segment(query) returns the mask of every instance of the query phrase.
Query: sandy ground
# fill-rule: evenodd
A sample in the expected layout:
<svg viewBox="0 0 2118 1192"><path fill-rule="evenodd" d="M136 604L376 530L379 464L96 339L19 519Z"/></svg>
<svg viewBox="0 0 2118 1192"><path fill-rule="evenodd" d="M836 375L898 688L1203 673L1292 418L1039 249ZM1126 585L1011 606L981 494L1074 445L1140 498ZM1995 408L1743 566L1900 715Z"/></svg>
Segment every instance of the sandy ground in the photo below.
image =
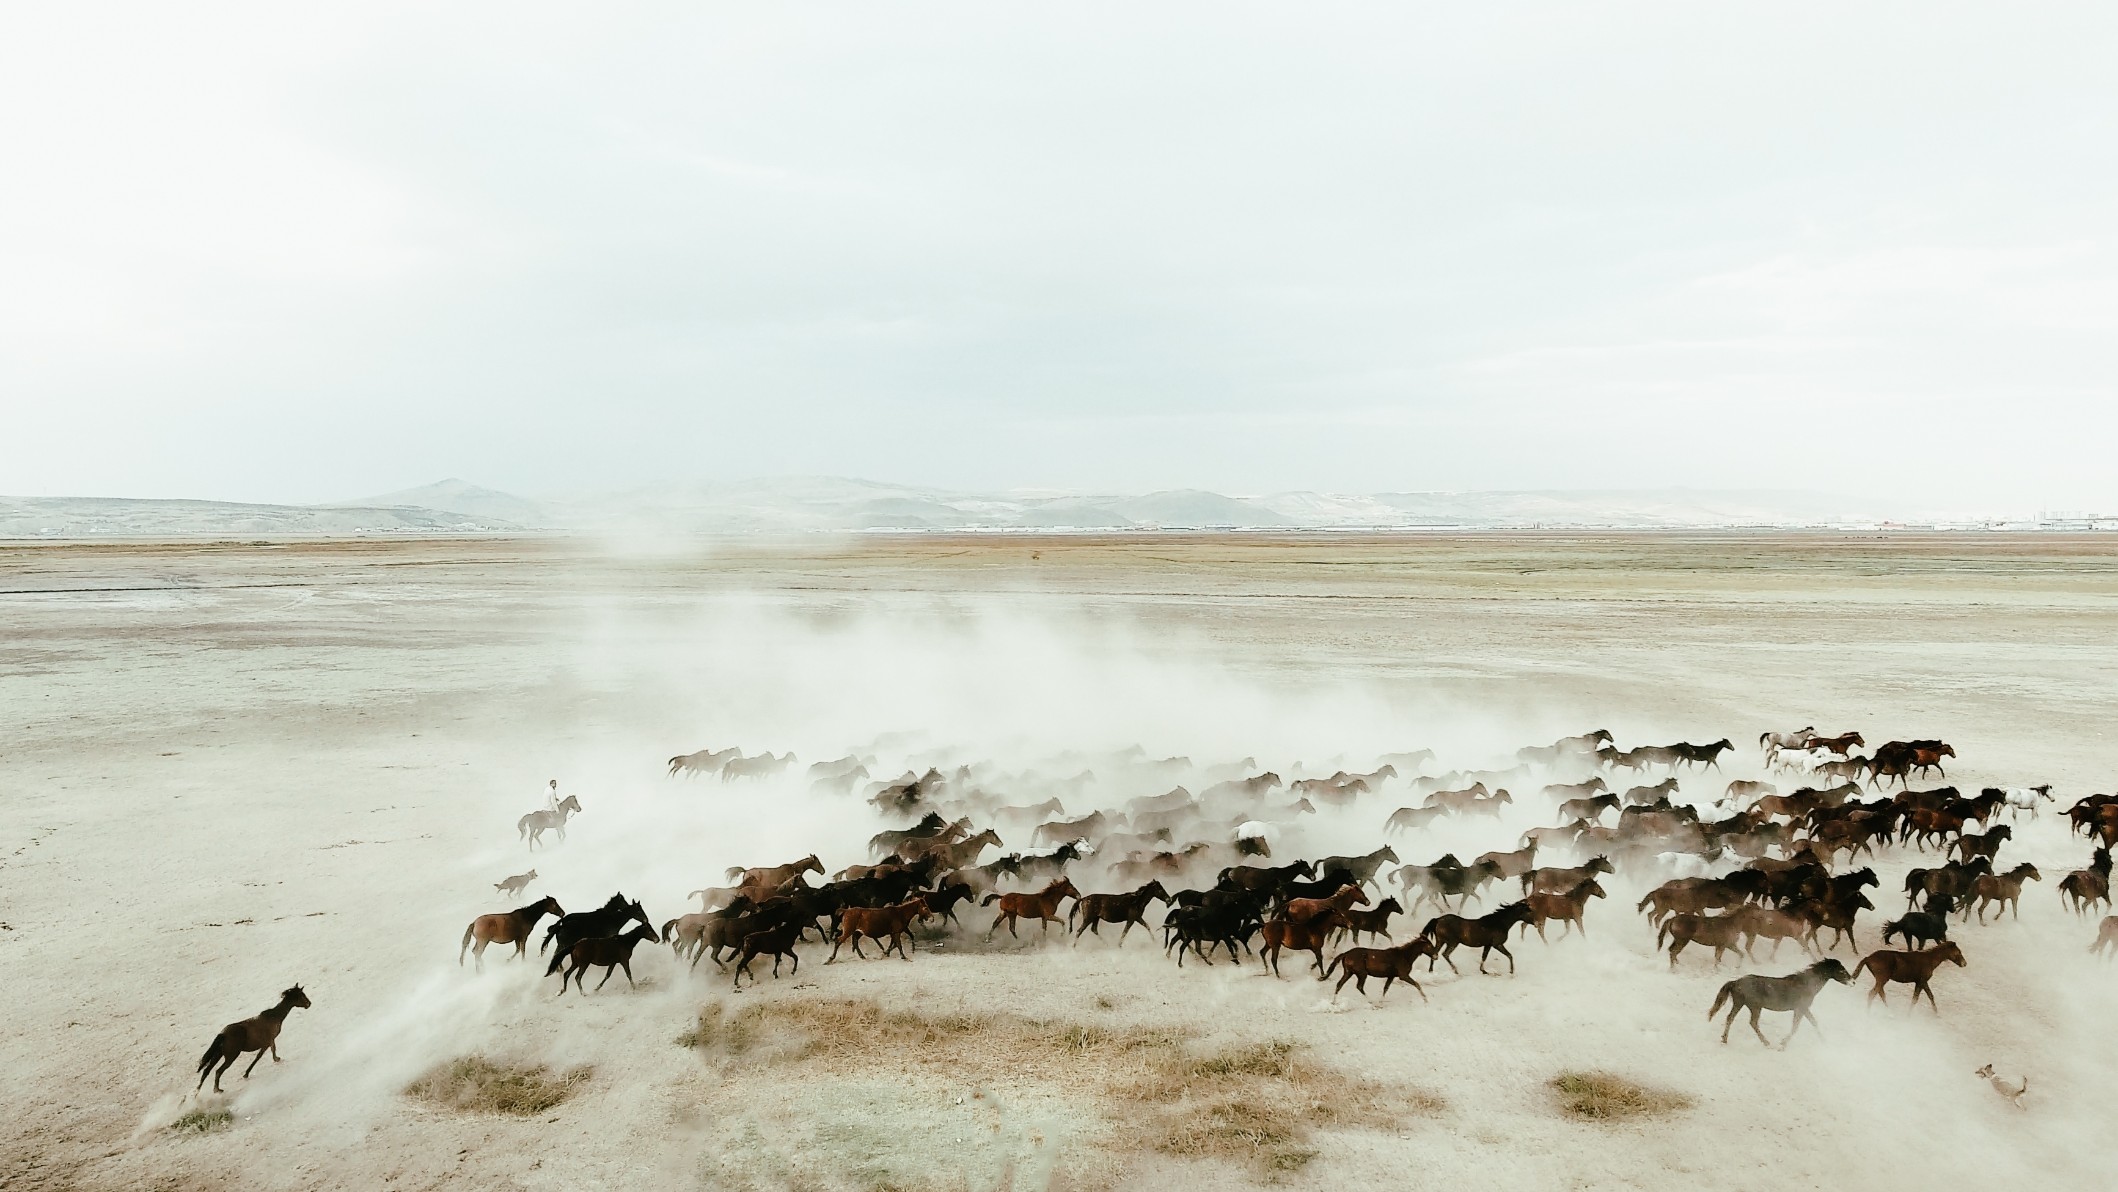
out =
<svg viewBox="0 0 2118 1192"><path fill-rule="evenodd" d="M740 995L643 947L639 990L559 999L519 963L460 970L452 952L470 916L511 906L490 884L535 865L543 892L581 910L621 887L661 922L725 868L819 853L836 869L881 825L867 808L788 781L721 785L664 778L663 758L706 746L797 751L805 763L870 744L889 761L948 757L1020 765L1061 751L1123 748L1320 772L1423 745L1464 766L1597 726L1628 742L1755 737L1804 724L1954 741L1957 786L2053 782L2063 802L2111 784L2107 750L2118 699L2118 574L2109 537L1362 536L1116 539L920 538L704 548L562 542L0 545L0 946L12 1009L1 1042L0 1184L10 1188L815 1187L1240 1184L1255 1172L1157 1159L1095 1161L1111 1111L1060 1067L975 1094L902 1073L808 1082L713 1064L673 1042L707 1001L850 995L932 1010L1005 1008L1053 1019L1187 1028L1209 1042L1292 1038L1344 1070L1441 1095L1449 1107L1392 1131L1326 1134L1292 1186L1567 1188L2102 1188L2117 1150L2107 1131L2118 973L2086 955L2095 924L2063 914L2053 886L2089 852L2049 813L2002 854L2041 866L2019 922L1957 930L1971 963L1936 980L1942 1010L1864 1009L1858 989L1828 988L1817 1005L1828 1037L1772 1053L1743 1038L1723 1049L1703 1016L1723 973L1691 953L1672 976L1632 906L1646 880L1621 878L1590 913L1591 938L1520 945L1517 977L1434 976L1430 1001L1337 999L1307 977L1169 965L1155 948L943 941L902 962L820 964ZM435 1061L470 1052L596 1069L580 1097L530 1121L445 1114L400 1095ZM281 1063L229 1082L232 1129L178 1135L196 1058L221 1024L259 1011L296 980L316 1002L287 1023ZM1613 1126L1556 1113L1544 1082L1574 1068L1603 1068L1691 1094L1691 1111ZM1301 826L1281 851L1367 851L1403 789ZM1506 824L1457 825L1397 845L1407 861L1504 846L1550 812L1532 799ZM564 845L530 856L512 827L554 776L587 807ZM1986 1060L2033 1078L2028 1110L2015 1111L1970 1075ZM1915 857L1880 864L1886 894ZM1747 746L1729 776L1759 773Z"/></svg>

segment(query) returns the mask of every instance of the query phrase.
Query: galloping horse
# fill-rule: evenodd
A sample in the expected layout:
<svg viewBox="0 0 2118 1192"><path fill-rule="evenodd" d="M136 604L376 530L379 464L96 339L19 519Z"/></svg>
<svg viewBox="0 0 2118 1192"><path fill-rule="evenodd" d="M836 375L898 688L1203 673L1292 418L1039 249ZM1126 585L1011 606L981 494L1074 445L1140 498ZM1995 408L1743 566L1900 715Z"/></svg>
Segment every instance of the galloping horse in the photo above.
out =
<svg viewBox="0 0 2118 1192"><path fill-rule="evenodd" d="M581 812L582 808L576 796L569 795L552 810L538 810L522 816L518 821L518 838L527 840L531 849L536 848L541 835L548 830L556 832L561 843L566 839L566 824L571 815Z"/></svg>
<svg viewBox="0 0 2118 1192"><path fill-rule="evenodd" d="M287 1016L293 1008L309 1008L311 1003L300 985L296 984L283 992L277 1004L252 1018L228 1025L220 1031L198 1063L199 1087L203 1086L210 1069L217 1094L221 1091L220 1078L244 1052L254 1051L258 1053L242 1075L246 1080L268 1049L276 1063L281 1061L276 1049L276 1039Z"/></svg>
<svg viewBox="0 0 2118 1192"><path fill-rule="evenodd" d="M1821 1034L1821 1029L1810 1008L1822 985L1828 981L1849 985L1854 978L1837 959L1826 958L1786 977L1744 976L1725 983L1718 992L1708 1015L1710 1021L1726 1003L1730 1010L1721 1039L1724 1046L1737 1013L1747 1009L1754 1034L1768 1047L1772 1046L1759 1029L1759 1017L1763 1010L1791 1011L1795 1017L1789 1033L1779 1046L1783 1051L1806 1018Z"/></svg>
<svg viewBox="0 0 2118 1192"><path fill-rule="evenodd" d="M476 940L475 956L477 971L482 972L482 955L489 943L514 944L516 959L526 955L526 943L539 919L546 914L563 917L566 912L554 898L548 896L535 903L509 912L478 916L467 928L459 952L459 967L465 952Z"/></svg>

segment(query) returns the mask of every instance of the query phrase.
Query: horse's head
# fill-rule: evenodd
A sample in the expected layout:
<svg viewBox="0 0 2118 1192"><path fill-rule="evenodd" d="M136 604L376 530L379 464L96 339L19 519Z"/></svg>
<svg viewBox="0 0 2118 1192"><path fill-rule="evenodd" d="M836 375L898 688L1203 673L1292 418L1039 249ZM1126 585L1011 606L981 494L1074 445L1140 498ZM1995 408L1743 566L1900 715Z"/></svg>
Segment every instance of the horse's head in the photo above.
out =
<svg viewBox="0 0 2118 1192"><path fill-rule="evenodd" d="M2033 864L2024 861L2016 867L2011 876L2018 880L2024 879L2041 881L2041 874Z"/></svg>
<svg viewBox="0 0 2118 1192"><path fill-rule="evenodd" d="M1161 882L1157 879L1151 881L1137 891L1138 894L1167 903L1171 901L1170 895Z"/></svg>
<svg viewBox="0 0 2118 1192"><path fill-rule="evenodd" d="M1588 878L1578 885L1573 892L1576 896L1581 896L1602 898L1607 897L1607 893L1594 878Z"/></svg>
<svg viewBox="0 0 2118 1192"><path fill-rule="evenodd" d="M562 918L566 913L555 897L546 896L537 903L530 909L540 914L548 914Z"/></svg>
<svg viewBox="0 0 2118 1192"><path fill-rule="evenodd" d="M1375 855L1379 863L1397 863L1401 860L1391 845L1386 845L1379 849Z"/></svg>
<svg viewBox="0 0 2118 1192"><path fill-rule="evenodd" d="M1960 967L1967 967L1967 961L1957 943L1952 941L1944 941L1935 948L1934 953L1937 958L1937 963L1944 960L1952 962Z"/></svg>
<svg viewBox="0 0 2118 1192"><path fill-rule="evenodd" d="M1599 855L1590 859L1583 868L1587 873L1615 873L1614 864L1605 856Z"/></svg>
<svg viewBox="0 0 2118 1192"><path fill-rule="evenodd" d="M1809 965L1809 971L1818 976L1842 984L1850 984L1853 980L1852 974L1847 970L1842 962L1834 958L1828 958Z"/></svg>
<svg viewBox="0 0 2118 1192"><path fill-rule="evenodd" d="M281 992L282 1001L293 1007L310 1008L312 1004L303 989L298 983Z"/></svg>
<svg viewBox="0 0 2118 1192"><path fill-rule="evenodd" d="M1080 894L1069 878L1060 877L1047 887L1046 893L1069 897L1079 898Z"/></svg>
<svg viewBox="0 0 2118 1192"><path fill-rule="evenodd" d="M558 810L576 813L581 813L582 807L577 796L569 795L558 804Z"/></svg>

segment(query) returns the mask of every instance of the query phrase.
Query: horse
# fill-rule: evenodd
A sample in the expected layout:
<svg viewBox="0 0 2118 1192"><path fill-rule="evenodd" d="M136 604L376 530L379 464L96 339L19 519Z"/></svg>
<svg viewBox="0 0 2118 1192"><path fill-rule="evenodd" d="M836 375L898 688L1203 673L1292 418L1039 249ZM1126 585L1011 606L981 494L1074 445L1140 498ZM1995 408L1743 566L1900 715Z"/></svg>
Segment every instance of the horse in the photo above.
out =
<svg viewBox="0 0 2118 1192"><path fill-rule="evenodd" d="M1562 893L1574 890L1582 883L1602 874L1615 874L1615 868L1606 856L1597 856L1580 866L1563 868L1551 867L1529 870L1519 876L1523 893Z"/></svg>
<svg viewBox="0 0 2118 1192"><path fill-rule="evenodd" d="M636 921L643 927L654 930L650 920L638 900L628 901L618 892L596 910L562 915L547 931L540 944L540 954L556 942L557 946L546 972L547 977L555 973L574 943L586 939L616 936L627 922Z"/></svg>
<svg viewBox="0 0 2118 1192"><path fill-rule="evenodd" d="M1514 928L1529 923L1532 913L1526 901L1507 904L1473 920L1449 913L1436 917L1422 929L1421 936L1436 946L1438 958L1451 964L1452 972L1461 973L1453 961L1453 951L1460 946L1476 946L1481 948L1479 972L1486 973L1485 964L1492 951L1498 951L1510 960L1510 976L1515 973L1515 959L1506 946L1508 935ZM1430 973L1434 966L1434 956L1430 956Z"/></svg>
<svg viewBox="0 0 2118 1192"><path fill-rule="evenodd" d="M718 751L703 749L691 754L675 756L668 760L668 776L674 777L681 773L687 776L716 773L729 761L741 755L739 747Z"/></svg>
<svg viewBox="0 0 2118 1192"><path fill-rule="evenodd" d="M1500 878L1519 878L1535 868L1535 859L1540 844L1533 838L1525 846L1513 851L1493 851L1480 855L1472 864L1477 867L1488 868Z"/></svg>
<svg viewBox="0 0 2118 1192"><path fill-rule="evenodd" d="M1882 932L1882 942L1886 945L1891 944L1893 936L1900 937L1917 952L1925 945L1946 942L1947 928L1947 911L1919 911L1907 913L1899 919L1887 921ZM1950 906L1944 895L1940 905Z"/></svg>
<svg viewBox="0 0 2118 1192"><path fill-rule="evenodd" d="M1830 752L1842 758L1846 757L1852 747L1865 747L1866 743L1863 735L1856 731L1846 733L1836 737L1824 738L1813 735L1798 747L1804 752L1813 753L1820 751Z"/></svg>
<svg viewBox="0 0 2118 1192"><path fill-rule="evenodd" d="M825 964L834 962L840 947L850 939L856 956L865 959L859 945L862 937L884 941L881 955L886 957L893 946L898 950L901 959L910 961L903 942L910 936L913 923L931 917L931 909L923 896L915 896L905 902L881 908L846 907L842 913L838 938Z"/></svg>
<svg viewBox="0 0 2118 1192"><path fill-rule="evenodd" d="M2110 876L2112 869L2112 855L2109 847L2098 847L2093 854L2091 865L2087 868L2073 871L2059 883L2059 893L2074 913L2082 914L2097 904L2110 905Z"/></svg>
<svg viewBox="0 0 2118 1192"><path fill-rule="evenodd" d="M2103 956L2107 949L2118 949L2118 915L2105 916L2099 925L2098 937L2090 947L2091 954Z"/></svg>
<svg viewBox="0 0 2118 1192"><path fill-rule="evenodd" d="M1383 829L1390 834L1421 830L1438 817L1448 814L1448 809L1442 806L1412 807L1401 807L1389 816Z"/></svg>
<svg viewBox="0 0 2118 1192"><path fill-rule="evenodd" d="M222 1092L220 1078L244 1052L258 1052L242 1075L246 1080L268 1050L275 1063L281 1062L276 1049L276 1040L287 1016L293 1008L311 1008L311 1002L300 985L296 984L283 991L277 1004L254 1017L227 1025L215 1037L198 1063L199 1082L195 1089L202 1088L210 1070L216 1093Z"/></svg>
<svg viewBox="0 0 2118 1192"><path fill-rule="evenodd" d="M1866 1000L1881 1000L1887 1005L1885 986L1889 983L1908 983L1914 986L1912 997L1914 1007L1922 991L1926 994L1932 1010L1939 1014L1929 983L1934 973L1943 962L1952 962L1963 968L1968 963L1955 941L1945 941L1931 949L1920 951L1879 951L1871 953L1855 967L1855 974L1866 971L1875 976L1875 983Z"/></svg>
<svg viewBox="0 0 2118 1192"><path fill-rule="evenodd" d="M795 756L791 751L776 757L770 751L750 757L738 756L727 761L719 771L720 781L727 782L738 779L765 777L777 774L795 761Z"/></svg>
<svg viewBox="0 0 2118 1192"><path fill-rule="evenodd" d="M2019 901L2024 882L2028 880L2041 881L2041 874L2033 864L2024 861L2005 874L1984 874L1976 879L1972 892L1977 901L1978 921L1983 925L1986 908L1997 902L2019 920ZM1968 901L1964 907L1967 914L1972 909Z"/></svg>
<svg viewBox="0 0 2118 1192"><path fill-rule="evenodd" d="M459 967L463 963L464 952L476 941L475 955L477 971L482 973L482 955L489 943L512 943L516 946L515 958L526 956L526 943L539 919L546 914L562 917L567 913L554 898L547 896L537 902L510 912L483 915L474 919L466 929L459 952Z"/></svg>
<svg viewBox="0 0 2118 1192"><path fill-rule="evenodd" d="M1341 924L1334 913L1326 913L1305 920L1273 919L1262 924L1259 958L1277 978L1281 976L1278 963L1281 951L1285 948L1312 952L1319 981L1326 977L1323 949L1329 935Z"/></svg>
<svg viewBox="0 0 2118 1192"><path fill-rule="evenodd" d="M592 967L604 967L606 972L596 991L600 990L617 970L622 968L627 977L629 986L637 989L629 966L633 950L641 941L656 941L660 938L653 927L643 923L619 935L582 939L573 944L566 954L569 968L563 973L559 996L563 996L571 979L585 996L590 992L585 987L585 972Z"/></svg>
<svg viewBox="0 0 2118 1192"><path fill-rule="evenodd" d="M548 830L556 832L560 841L564 842L566 838L566 824L571 815L583 810L576 796L569 795L552 809L534 811L523 816L518 821L518 839L527 840L530 848L534 849L543 833Z"/></svg>
<svg viewBox="0 0 2118 1192"><path fill-rule="evenodd" d="M1430 898L1445 908L1451 898L1459 899L1459 906L1466 905L1472 897L1481 897L1481 886L1499 876L1494 869L1478 865L1466 866L1451 854L1445 854L1430 865L1405 865L1393 872L1392 880L1407 895L1416 894L1408 909L1416 910Z"/></svg>
<svg viewBox="0 0 2118 1192"><path fill-rule="evenodd" d="M1671 748L1678 755L1678 766L1700 765L1704 768L1719 770L1718 759L1721 754L1734 748L1730 739L1725 738L1705 745L1696 745L1682 741Z"/></svg>
<svg viewBox="0 0 2118 1192"><path fill-rule="evenodd" d="M1604 811L1619 808L1621 800L1618 794L1605 793L1593 796L1569 799L1559 805L1558 814L1565 819L1600 824L1600 816Z"/></svg>
<svg viewBox="0 0 2118 1192"><path fill-rule="evenodd" d="M1002 847L1004 842L996 832L989 828L960 840L950 841L934 838L906 842L900 852L908 861L931 860L940 870L951 870L963 868L975 862L987 846Z"/></svg>
<svg viewBox="0 0 2118 1192"><path fill-rule="evenodd" d="M1680 954L1687 945L1696 943L1713 948L1713 964L1717 969L1724 952L1735 951L1754 961L1748 947L1756 938L1746 931L1745 907L1717 916L1682 912L1671 916L1657 928L1656 945L1659 950L1667 943L1670 971L1675 971Z"/></svg>
<svg viewBox="0 0 2118 1192"><path fill-rule="evenodd" d="M1055 846L1082 839L1096 839L1105 834L1104 830L1108 819L1101 810L1071 821L1051 821L1041 824L1032 832L1031 841L1032 847L1051 845Z"/></svg>
<svg viewBox="0 0 2118 1192"><path fill-rule="evenodd" d="M1679 780L1673 776L1656 783L1631 787L1623 793L1622 801L1627 806L1650 806L1665 802L1671 796L1679 792Z"/></svg>
<svg viewBox="0 0 2118 1192"><path fill-rule="evenodd" d="M726 878L737 880L738 887L753 887L776 888L796 879L802 873L815 871L821 878L826 872L816 855L812 853L804 858L777 866L748 868L734 867L726 871Z"/></svg>
<svg viewBox="0 0 2118 1192"><path fill-rule="evenodd" d="M799 923L788 923L751 932L742 937L738 960L733 976L732 987L739 990L741 976L748 971L750 963L759 955L769 953L774 956L773 976L778 979L780 960L784 957L793 959L793 966L790 975L799 974L799 956L795 946L801 937L802 929ZM752 973L754 983L758 980Z"/></svg>
<svg viewBox="0 0 2118 1192"><path fill-rule="evenodd" d="M1059 903L1068 897L1079 898L1079 891L1066 877L1060 877L1036 893L987 894L981 901L981 906L992 905L997 899L1000 907L986 937L989 942L1004 921L1013 937L1020 939L1015 926L1020 917L1032 916L1040 920L1044 931L1048 932L1050 923L1066 923L1056 914Z"/></svg>
<svg viewBox="0 0 2118 1192"><path fill-rule="evenodd" d="M1121 948L1132 926L1137 924L1146 929L1144 914L1153 901L1172 902L1171 896L1159 880L1152 880L1137 889L1123 893L1090 894L1081 896L1069 910L1067 921L1077 941L1081 933L1088 932L1100 935L1100 923L1107 922L1123 925L1118 943ZM1081 917L1079 927L1074 926L1077 915Z"/></svg>
<svg viewBox="0 0 2118 1192"><path fill-rule="evenodd" d="M1421 985L1413 978L1412 971L1418 957L1432 952L1432 943L1424 938L1415 938L1408 943L1385 949L1359 947L1347 949L1334 957L1326 967L1323 976L1327 980L1334 969L1343 973L1333 991L1333 996L1337 997L1349 979L1355 981L1358 994L1365 995L1365 980L1372 976L1383 978L1384 984L1380 996L1386 999L1388 990L1394 981L1403 980L1420 994L1423 1002L1428 1000Z"/></svg>
<svg viewBox="0 0 2118 1192"><path fill-rule="evenodd" d="M1375 876L1383 863L1397 863L1401 860L1393 848L1387 844L1370 853L1358 856L1339 856L1327 857L1315 863L1315 871L1329 874L1335 869L1347 871L1361 885L1378 885Z"/></svg>
<svg viewBox="0 0 2118 1192"><path fill-rule="evenodd" d="M1763 1045L1772 1046L1759 1029L1760 1013L1766 1010L1793 1012L1794 1019L1788 1035L1779 1046L1783 1051L1806 1018L1821 1034L1821 1027L1811 1012L1811 1004L1826 981L1849 985L1854 978L1837 959L1826 958L1785 977L1746 975L1722 984L1708 1013L1710 1022L1726 1003L1730 1009L1720 1042L1725 1045L1737 1012L1748 1010L1751 1027Z"/></svg>
<svg viewBox="0 0 2118 1192"><path fill-rule="evenodd" d="M1339 913L1345 925L1341 930L1340 939L1359 943L1361 935L1374 935L1390 938L1389 921L1394 914L1402 913L1404 908L1396 897L1392 896L1384 899L1371 908L1364 910L1349 909Z"/></svg>
<svg viewBox="0 0 2118 1192"><path fill-rule="evenodd" d="M2028 787L2007 788L2001 791L2004 801L2009 808L2011 820L2019 818L2021 812L2028 811L2033 819L2037 818L2040 810L2039 802L2056 802L2051 793L2051 783Z"/></svg>
<svg viewBox="0 0 2118 1192"><path fill-rule="evenodd" d="M1609 787L1601 776L1593 776L1584 782L1575 784L1549 784L1542 788L1541 794L1544 798L1563 801L1569 799L1586 798L1609 792Z"/></svg>
<svg viewBox="0 0 2118 1192"><path fill-rule="evenodd" d="M1358 884L1346 884L1328 897L1303 897L1289 899L1281 910L1283 915L1289 922L1304 923L1323 916L1339 913L1355 905L1366 905L1370 900Z"/></svg>
<svg viewBox="0 0 2118 1192"><path fill-rule="evenodd" d="M1525 899L1531 910L1531 923L1536 927L1541 941L1546 940L1545 923L1555 919L1563 922L1567 935L1577 926L1585 933L1584 913L1587 899L1591 897L1607 897L1605 890L1594 879L1587 879L1565 894L1532 893Z"/></svg>
<svg viewBox="0 0 2118 1192"><path fill-rule="evenodd" d="M1764 732L1760 734L1759 745L1764 754L1768 765L1772 764L1780 751L1805 748L1808 741L1816 736L1814 726L1809 726L1789 733Z"/></svg>

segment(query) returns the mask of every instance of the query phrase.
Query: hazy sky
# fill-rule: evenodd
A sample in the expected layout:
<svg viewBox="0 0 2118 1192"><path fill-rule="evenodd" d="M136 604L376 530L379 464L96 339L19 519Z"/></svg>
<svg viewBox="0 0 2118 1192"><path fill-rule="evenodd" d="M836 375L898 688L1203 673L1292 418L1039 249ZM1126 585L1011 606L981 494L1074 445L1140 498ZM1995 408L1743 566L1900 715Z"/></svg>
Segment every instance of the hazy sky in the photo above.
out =
<svg viewBox="0 0 2118 1192"><path fill-rule="evenodd" d="M1354 491L1533 487L1802 486L1955 506L2118 506L2118 6L2082 5L921 5L274 5L9 5L0 26L0 492L309 501L359 496L452 476L533 495L784 473L851 475L948 487Z"/></svg>

